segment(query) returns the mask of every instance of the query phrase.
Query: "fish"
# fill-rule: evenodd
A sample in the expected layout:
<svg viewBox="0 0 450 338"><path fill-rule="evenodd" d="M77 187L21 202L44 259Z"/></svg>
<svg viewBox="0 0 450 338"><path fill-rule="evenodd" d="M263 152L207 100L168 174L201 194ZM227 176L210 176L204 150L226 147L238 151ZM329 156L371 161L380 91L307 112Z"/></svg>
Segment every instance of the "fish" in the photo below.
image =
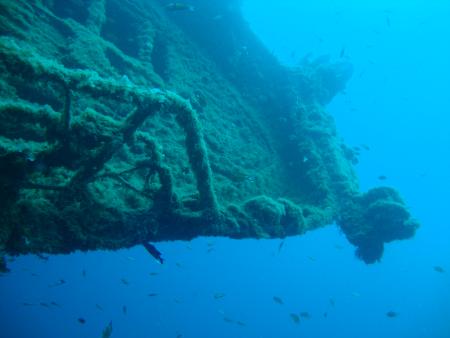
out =
<svg viewBox="0 0 450 338"><path fill-rule="evenodd" d="M273 300L274 302L279 304L282 305L284 304L283 300L279 297L275 296L273 296Z"/></svg>
<svg viewBox="0 0 450 338"><path fill-rule="evenodd" d="M310 316L309 312L301 312L300 315L300 317L307 318L305 319L309 319L311 318L311 314Z"/></svg>
<svg viewBox="0 0 450 338"><path fill-rule="evenodd" d="M23 302L22 305L25 306L32 306L37 305L32 303L27 302Z"/></svg>
<svg viewBox="0 0 450 338"><path fill-rule="evenodd" d="M83 318L81 317L77 319L80 324L85 324L86 322L87 321Z"/></svg>
<svg viewBox="0 0 450 338"><path fill-rule="evenodd" d="M324 318L327 318L328 317L328 313L326 312L324 312L323 315Z"/></svg>
<svg viewBox="0 0 450 338"><path fill-rule="evenodd" d="M279 245L278 248L278 253L280 253L280 252L283 247L285 242L286 241L282 240Z"/></svg>
<svg viewBox="0 0 450 338"><path fill-rule="evenodd" d="M143 245L148 252L155 258L155 260L161 264L163 264L164 260L160 251L157 250L155 246L147 242L144 242Z"/></svg>
<svg viewBox="0 0 450 338"><path fill-rule="evenodd" d="M87 274L85 269L83 269L81 275L82 273L82 277L86 277Z"/></svg>
<svg viewBox="0 0 450 338"><path fill-rule="evenodd" d="M108 325L105 328L102 333L102 338L107 338L111 337L113 327L112 329L112 321L110 321Z"/></svg>
<svg viewBox="0 0 450 338"><path fill-rule="evenodd" d="M387 176L383 175L379 175L381 176L378 176L378 179L382 181L387 179Z"/></svg>
<svg viewBox="0 0 450 338"><path fill-rule="evenodd" d="M228 323L234 323L234 320L230 318L225 316L224 318L223 316L223 320Z"/></svg>
<svg viewBox="0 0 450 338"><path fill-rule="evenodd" d="M50 305L48 303L44 302L40 302L39 305L43 307L50 308Z"/></svg>
<svg viewBox="0 0 450 338"><path fill-rule="evenodd" d="M236 321L236 324L240 326L246 326L247 324L245 322L241 321Z"/></svg>
<svg viewBox="0 0 450 338"><path fill-rule="evenodd" d="M154 272L150 272L149 275L152 276L156 276L160 273Z"/></svg>
<svg viewBox="0 0 450 338"><path fill-rule="evenodd" d="M435 271L439 273L443 273L446 271L440 266L435 266L433 267L434 271Z"/></svg>
<svg viewBox="0 0 450 338"><path fill-rule="evenodd" d="M182 336L182 334L178 333L176 337L177 338L181 338Z"/></svg>
<svg viewBox="0 0 450 338"><path fill-rule="evenodd" d="M295 324L299 324L300 322L300 318L297 314L293 313L290 313L290 316L292 320Z"/></svg>
<svg viewBox="0 0 450 338"><path fill-rule="evenodd" d="M394 311L388 311L386 314L386 316L390 318L394 318L398 316L398 313Z"/></svg>
<svg viewBox="0 0 450 338"><path fill-rule="evenodd" d="M46 261L50 260L49 259L49 256L47 256L43 254L37 253L36 256L40 259Z"/></svg>
<svg viewBox="0 0 450 338"><path fill-rule="evenodd" d="M101 305L97 304L95 304L96 308L100 311L103 311L103 307Z"/></svg>
<svg viewBox="0 0 450 338"><path fill-rule="evenodd" d="M49 285L50 288L51 286L51 288L60 286L67 283L66 282L64 279L61 279L59 280L58 281L54 283Z"/></svg>
<svg viewBox="0 0 450 338"><path fill-rule="evenodd" d="M157 293L149 293L148 296L151 297L155 297L159 294Z"/></svg>
<svg viewBox="0 0 450 338"><path fill-rule="evenodd" d="M164 6L166 10L174 12L175 11L194 11L195 9L195 7L191 5L185 3L177 2L173 2L169 3Z"/></svg>
<svg viewBox="0 0 450 338"><path fill-rule="evenodd" d="M334 298L330 297L329 300L330 305L333 307L335 307L335 302Z"/></svg>
<svg viewBox="0 0 450 338"><path fill-rule="evenodd" d="M218 292L214 294L214 299L215 299L217 300L222 298L225 297L225 294L220 292Z"/></svg>
<svg viewBox="0 0 450 338"><path fill-rule="evenodd" d="M340 58L343 58L345 55L346 50L345 46L343 46L340 52Z"/></svg>
<svg viewBox="0 0 450 338"><path fill-rule="evenodd" d="M211 253L211 252L215 250L213 249L215 248L211 247L207 249L206 253Z"/></svg>
<svg viewBox="0 0 450 338"><path fill-rule="evenodd" d="M386 23L388 27L391 27L391 22L389 16L386 16Z"/></svg>
<svg viewBox="0 0 450 338"><path fill-rule="evenodd" d="M178 262L176 262L176 266L179 268L182 268L182 264Z"/></svg>
<svg viewBox="0 0 450 338"><path fill-rule="evenodd" d="M125 316L126 314L127 316L127 306L124 305L122 308L122 310Z"/></svg>
<svg viewBox="0 0 450 338"><path fill-rule="evenodd" d="M53 301L49 303L51 304L50 305L57 307L61 307L62 306L54 301Z"/></svg>
<svg viewBox="0 0 450 338"><path fill-rule="evenodd" d="M125 285L128 286L129 284L128 280L124 278L121 278L121 282Z"/></svg>
<svg viewBox="0 0 450 338"><path fill-rule="evenodd" d="M362 295L358 292L352 292L351 295L356 298L360 297Z"/></svg>

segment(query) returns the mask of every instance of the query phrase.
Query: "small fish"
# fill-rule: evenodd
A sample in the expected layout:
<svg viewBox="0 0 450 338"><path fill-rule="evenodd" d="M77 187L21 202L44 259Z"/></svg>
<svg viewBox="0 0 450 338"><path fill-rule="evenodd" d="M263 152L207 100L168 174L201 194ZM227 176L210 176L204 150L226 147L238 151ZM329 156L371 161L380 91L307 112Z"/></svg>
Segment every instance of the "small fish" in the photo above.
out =
<svg viewBox="0 0 450 338"><path fill-rule="evenodd" d="M391 22L389 16L386 16L386 23L388 27L391 27Z"/></svg>
<svg viewBox="0 0 450 338"><path fill-rule="evenodd" d="M182 268L182 264L178 262L175 263L178 268Z"/></svg>
<svg viewBox="0 0 450 338"><path fill-rule="evenodd" d="M214 299L215 299L217 300L222 298L225 297L225 294L220 292L218 292L214 294Z"/></svg>
<svg viewBox="0 0 450 338"><path fill-rule="evenodd" d="M79 319L78 317L78 322L81 324L85 324L86 322L86 320L84 318L80 317Z"/></svg>
<svg viewBox="0 0 450 338"><path fill-rule="evenodd" d="M211 242L211 241L207 243L207 246L210 247L214 246L214 242Z"/></svg>
<svg viewBox="0 0 450 338"><path fill-rule="evenodd" d="M283 247L285 242L286 241L282 240L279 245L278 248L278 253L280 253L280 252Z"/></svg>
<svg viewBox="0 0 450 338"><path fill-rule="evenodd" d="M43 307L50 308L50 305L48 303L44 302L40 302L39 305Z"/></svg>
<svg viewBox="0 0 450 338"><path fill-rule="evenodd" d="M175 303L180 304L183 302L180 298L176 297L175 296L174 301Z"/></svg>
<svg viewBox="0 0 450 338"><path fill-rule="evenodd" d="M345 55L346 50L345 46L343 46L340 52L340 58L343 58Z"/></svg>
<svg viewBox="0 0 450 338"><path fill-rule="evenodd" d="M36 256L40 259L46 261L50 260L49 259L49 256L47 256L43 254L37 253Z"/></svg>
<svg viewBox="0 0 450 338"><path fill-rule="evenodd" d="M307 256L307 257L309 260L314 262L315 260L316 262L316 258L312 256Z"/></svg>
<svg viewBox="0 0 450 338"><path fill-rule="evenodd" d="M55 307L61 307L61 305L53 301L49 304Z"/></svg>
<svg viewBox="0 0 450 338"><path fill-rule="evenodd" d="M334 298L330 297L329 300L330 305L333 307L335 307L335 302Z"/></svg>
<svg viewBox="0 0 450 338"><path fill-rule="evenodd" d="M60 286L66 284L66 281L63 279L62 279L58 280L58 281L54 283L49 285L50 288L51 286L51 288Z"/></svg>
<svg viewBox="0 0 450 338"><path fill-rule="evenodd" d="M300 317L302 317L306 319L310 319L311 318L311 314L310 316L309 312L301 312L300 315Z"/></svg>
<svg viewBox="0 0 450 338"><path fill-rule="evenodd" d="M31 273L31 276L36 277L40 276L36 273Z"/></svg>
<svg viewBox="0 0 450 338"><path fill-rule="evenodd" d="M273 296L273 300L274 302L279 304L282 305L284 304L283 300L279 297L275 296Z"/></svg>
<svg viewBox="0 0 450 338"><path fill-rule="evenodd" d="M37 305L32 303L27 302L23 302L22 305L25 306L32 306Z"/></svg>
<svg viewBox="0 0 450 338"><path fill-rule="evenodd" d="M87 274L85 269L83 269L81 275L82 273L82 277L86 277Z"/></svg>
<svg viewBox="0 0 450 338"><path fill-rule="evenodd" d="M208 248L206 252L206 253L210 253L215 250L214 249L214 248L210 247L212 248Z"/></svg>
<svg viewBox="0 0 450 338"><path fill-rule="evenodd" d="M394 311L388 311L386 314L386 316L390 318L394 318L398 316L398 313Z"/></svg>
<svg viewBox="0 0 450 338"><path fill-rule="evenodd" d="M105 328L102 333L102 338L109 338L111 336L112 332L112 321L110 321L108 325Z"/></svg>
<svg viewBox="0 0 450 338"><path fill-rule="evenodd" d="M125 316L126 314L127 316L127 307L124 305L122 308L122 310Z"/></svg>
<svg viewBox="0 0 450 338"><path fill-rule="evenodd" d="M388 177L384 175L380 175L379 177L378 175L378 179L382 181L386 180L387 178Z"/></svg>
<svg viewBox="0 0 450 338"><path fill-rule="evenodd" d="M195 10L194 6L185 3L175 2L171 2L164 6L166 10L171 11L193 11Z"/></svg>
<svg viewBox="0 0 450 338"><path fill-rule="evenodd" d="M369 146L365 144L361 144L361 147L367 151L371 150L370 149L370 147Z"/></svg>
<svg viewBox="0 0 450 338"><path fill-rule="evenodd" d="M155 297L159 294L157 293L149 293L148 296L151 297Z"/></svg>
<svg viewBox="0 0 450 338"><path fill-rule="evenodd" d="M155 246L147 242L144 242L143 245L148 252L149 253L153 256L158 263L163 264L164 260L162 257L162 256L161 252L158 251Z"/></svg>
<svg viewBox="0 0 450 338"><path fill-rule="evenodd" d="M324 318L327 318L328 317L328 313L326 312L324 312L323 315Z"/></svg>
<svg viewBox="0 0 450 338"><path fill-rule="evenodd" d="M352 292L351 295L356 298L360 297L362 295L360 293L356 292Z"/></svg>
<svg viewBox="0 0 450 338"><path fill-rule="evenodd" d="M156 276L160 273L154 272L150 272L149 275L152 276Z"/></svg>
<svg viewBox="0 0 450 338"><path fill-rule="evenodd" d="M433 267L434 271L435 271L439 273L443 273L446 271L440 266L435 266Z"/></svg>
<svg viewBox="0 0 450 338"><path fill-rule="evenodd" d="M244 326L243 327L247 325L245 322L241 321L236 321L236 324L240 326Z"/></svg>
<svg viewBox="0 0 450 338"><path fill-rule="evenodd" d="M131 256L127 256L126 259L130 261L135 261L136 259L135 258Z"/></svg>
<svg viewBox="0 0 450 338"><path fill-rule="evenodd" d="M300 322L300 318L297 314L293 313L290 313L290 316L292 320L295 324L299 324Z"/></svg>
<svg viewBox="0 0 450 338"><path fill-rule="evenodd" d="M228 323L234 323L234 320L230 318L225 316L224 318L223 316L223 320Z"/></svg>
<svg viewBox="0 0 450 338"><path fill-rule="evenodd" d="M178 333L176 337L177 338L181 338L182 336L182 334Z"/></svg>
<svg viewBox="0 0 450 338"><path fill-rule="evenodd" d="M341 250L345 247L344 246L337 244L334 246L337 250Z"/></svg>
<svg viewBox="0 0 450 338"><path fill-rule="evenodd" d="M121 282L125 285L128 286L129 284L128 280L124 278L121 278Z"/></svg>
<svg viewBox="0 0 450 338"><path fill-rule="evenodd" d="M97 304L95 304L96 308L100 311L103 311L103 307L101 305Z"/></svg>

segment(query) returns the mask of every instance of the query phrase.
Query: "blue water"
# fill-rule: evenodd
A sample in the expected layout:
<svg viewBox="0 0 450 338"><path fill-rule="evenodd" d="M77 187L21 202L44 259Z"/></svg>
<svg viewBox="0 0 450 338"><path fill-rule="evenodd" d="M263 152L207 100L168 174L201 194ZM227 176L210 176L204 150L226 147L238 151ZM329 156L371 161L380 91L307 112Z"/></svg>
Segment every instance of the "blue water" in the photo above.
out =
<svg viewBox="0 0 450 338"><path fill-rule="evenodd" d="M190 243L180 242L158 244L168 263L158 266L141 247L121 251L53 256L47 261L32 256L22 257L10 263L11 273L0 278L0 338L33 337L101 337L102 330L112 320L114 337L237 337L450 338L450 223L447 213L450 206L450 40L450 1L429 1L341 1L245 0L243 10L251 26L273 53L285 64L293 65L306 54L340 56L341 52L355 66L355 74L348 84L346 92L335 98L328 108L335 118L339 133L350 146L367 144L371 150L362 152L357 169L363 191L381 184L388 184L398 189L422 225L414 239L387 244L381 263L368 266L354 257L353 249L335 225L287 240L279 252L279 240L257 240L198 239ZM302 318L298 326L291 320L290 313L309 312L311 319ZM442 266L446 271L442 273L435 272L433 266ZM388 310L399 314L394 318L386 317ZM273 296L280 297L285 304L274 303ZM388 177L384 183L376 178L381 175ZM49 288L61 279L66 283ZM78 318L86 319L86 324L79 323Z"/></svg>

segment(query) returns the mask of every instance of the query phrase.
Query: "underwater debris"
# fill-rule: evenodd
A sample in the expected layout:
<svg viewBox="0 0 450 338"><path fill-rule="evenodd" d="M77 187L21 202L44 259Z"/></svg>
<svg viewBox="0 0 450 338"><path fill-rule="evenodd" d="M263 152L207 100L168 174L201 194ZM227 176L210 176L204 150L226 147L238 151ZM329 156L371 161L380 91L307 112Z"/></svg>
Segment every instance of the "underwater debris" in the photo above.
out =
<svg viewBox="0 0 450 338"><path fill-rule="evenodd" d="M226 236L232 238L283 238L304 233L339 220L349 240L358 247L357 254L369 263L381 258L382 246L389 241L373 227L374 223L365 224L364 207L373 207L358 200L362 196L352 164L344 155L334 122L324 105L343 90L352 74L352 66L345 61L348 52L341 50L342 59L335 63L327 56L315 59L307 56L303 63L293 69L282 66L246 26L232 34L223 34L226 25L213 25L208 43L191 27L203 20L211 21L212 15L225 13L232 22L245 23L239 11L230 11L221 3L215 11L197 11L195 22L182 22L184 15L169 15L181 28L173 34L168 15L161 15L161 6L145 12L128 1L112 1L100 17L80 20L71 16L78 1L67 2L67 17L55 11L55 1L36 1L29 7L25 1L5 1L0 16L2 34L0 41L0 219L0 256L45 252L53 254L102 249L116 250L149 241L190 240L199 236ZM109 14L125 11L129 20L125 31ZM189 11L191 5L172 1L166 11ZM0 257L0 271L7 271L6 262ZM283 112L282 116L270 117L272 111ZM172 88L190 100L163 88ZM230 48L217 48L217 42ZM16 17L21 17L22 25L17 24ZM144 1L151 8L157 4Z"/></svg>

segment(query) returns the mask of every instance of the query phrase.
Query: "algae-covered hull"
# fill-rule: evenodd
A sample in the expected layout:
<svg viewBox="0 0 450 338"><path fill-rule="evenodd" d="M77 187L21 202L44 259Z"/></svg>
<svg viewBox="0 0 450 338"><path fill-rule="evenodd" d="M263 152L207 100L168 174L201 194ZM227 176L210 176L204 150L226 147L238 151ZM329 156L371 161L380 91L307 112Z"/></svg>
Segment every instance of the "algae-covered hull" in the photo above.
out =
<svg viewBox="0 0 450 338"><path fill-rule="evenodd" d="M65 253L77 250L114 249L132 246L146 241L183 240L205 235L238 238L271 238L298 235L315 228L337 222L352 243L358 247L357 254L368 263L381 258L384 242L412 237L418 225L410 216L397 192L389 188L378 188L363 194L359 190L353 166L357 160L355 153L338 138L332 117L326 111L325 106L345 85L352 73L349 64L306 60L296 69L282 67L250 31L241 16L238 1L193 1L196 11L172 12L156 1L142 0L46 0L22 1L0 2L0 198L0 252L4 254L46 253Z"/></svg>

